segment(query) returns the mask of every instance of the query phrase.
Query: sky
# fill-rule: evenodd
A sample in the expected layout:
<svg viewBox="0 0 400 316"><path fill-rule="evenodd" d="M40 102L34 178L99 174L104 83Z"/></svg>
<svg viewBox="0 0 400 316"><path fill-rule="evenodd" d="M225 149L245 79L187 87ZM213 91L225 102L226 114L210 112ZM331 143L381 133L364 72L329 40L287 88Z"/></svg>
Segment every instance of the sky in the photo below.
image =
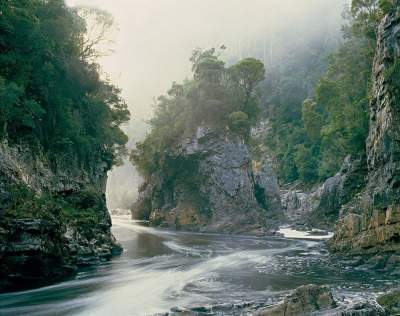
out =
<svg viewBox="0 0 400 316"><path fill-rule="evenodd" d="M198 47L203 48L219 47L224 44L227 48L221 57L227 61L247 57L257 57L263 60L267 68L278 62L280 52L285 49L295 49L289 44L295 41L304 41L315 36L336 37L340 30L341 16L346 0L65 0L69 6L90 6L103 9L111 13L114 17L117 28L114 37L112 47L114 53L98 60L104 72L108 74L112 82L120 88L131 112L132 120L125 128L130 139L129 146L143 138L148 128L144 121L151 117L155 97L165 93L174 81L179 82L191 76L189 58L193 50ZM119 197L125 194L134 197L139 182L137 173L129 166L116 168L110 173L109 182L114 189L113 195ZM133 179L127 179L126 174L133 174ZM254 56L256 47L262 49Z"/></svg>

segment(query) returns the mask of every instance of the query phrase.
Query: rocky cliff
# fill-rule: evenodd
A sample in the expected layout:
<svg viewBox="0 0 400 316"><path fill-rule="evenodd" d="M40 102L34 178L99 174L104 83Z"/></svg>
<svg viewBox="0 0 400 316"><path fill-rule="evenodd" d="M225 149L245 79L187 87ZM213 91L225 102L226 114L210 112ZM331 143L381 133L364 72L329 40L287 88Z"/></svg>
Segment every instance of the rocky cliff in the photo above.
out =
<svg viewBox="0 0 400 316"><path fill-rule="evenodd" d="M78 267L108 259L120 249L110 231L111 221L105 205L105 190L107 166L101 162L91 162L90 166L83 166L72 158L54 157L50 159L37 150L33 151L23 146L10 147L3 142L0 146L0 291L26 288L53 282L74 272Z"/></svg>
<svg viewBox="0 0 400 316"><path fill-rule="evenodd" d="M344 251L356 254L369 254L386 253L391 254L400 250L400 97L399 90L400 82L399 78L400 68L400 8L395 6L393 12L385 17L379 26L377 44L377 49L373 69L373 85L371 93L370 110L370 128L367 143L367 154L368 176L366 187L363 192L342 208L341 217L336 227L335 235L331 243L332 250Z"/></svg>
<svg viewBox="0 0 400 316"><path fill-rule="evenodd" d="M140 219L149 219L152 225L167 227L214 232L264 234L265 230L275 227L281 213L280 197L276 178L271 168L266 164L252 163L247 145L239 137L217 135L210 129L200 126L193 137L181 142L179 146L174 151L169 163L175 165L176 174L164 174L160 172L153 173L140 189L139 198L132 208L133 217Z"/></svg>

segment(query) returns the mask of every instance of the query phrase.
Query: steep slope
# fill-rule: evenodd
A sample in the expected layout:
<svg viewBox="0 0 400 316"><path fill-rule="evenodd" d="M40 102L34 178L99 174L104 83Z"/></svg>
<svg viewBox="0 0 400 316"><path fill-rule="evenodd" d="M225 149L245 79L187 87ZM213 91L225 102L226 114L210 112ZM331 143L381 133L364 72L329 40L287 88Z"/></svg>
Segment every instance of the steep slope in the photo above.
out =
<svg viewBox="0 0 400 316"><path fill-rule="evenodd" d="M352 201L342 208L342 215L336 227L335 235L331 243L332 250L343 251L359 254L375 254L381 252L391 253L400 251L400 128L400 96L399 92L400 54L400 8L396 5L394 10L384 18L379 27L376 54L373 67L373 85L371 93L370 112L370 127L367 143L368 180L365 190Z"/></svg>

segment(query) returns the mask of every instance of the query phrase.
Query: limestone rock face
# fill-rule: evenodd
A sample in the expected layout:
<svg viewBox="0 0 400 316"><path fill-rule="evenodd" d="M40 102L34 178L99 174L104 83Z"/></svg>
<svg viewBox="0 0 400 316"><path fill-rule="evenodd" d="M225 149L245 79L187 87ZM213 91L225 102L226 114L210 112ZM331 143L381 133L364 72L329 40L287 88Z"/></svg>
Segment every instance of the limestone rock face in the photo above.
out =
<svg viewBox="0 0 400 316"><path fill-rule="evenodd" d="M82 168L70 160L64 162L61 158L51 161L39 153L35 153L21 146L11 147L4 143L0 147L0 291L26 288L51 283L75 271L78 266L98 262L109 258L120 250L110 231L111 221L105 202L105 189L107 168L104 163L94 162L90 168ZM40 206L34 203L42 199ZM70 209L72 204L76 207Z"/></svg>
<svg viewBox="0 0 400 316"><path fill-rule="evenodd" d="M253 170L252 163L248 149L242 140L234 137L223 137L204 127L198 127L196 134L192 138L182 141L179 147L174 150L171 164L177 166L178 173L173 176L156 172L146 181L140 190L139 197L132 209L133 218L149 219L151 224L168 227L195 230L230 233L263 233L266 227L276 225L276 219L280 214L280 197L276 178L270 168L264 165L258 170Z"/></svg>
<svg viewBox="0 0 400 316"><path fill-rule="evenodd" d="M340 251L344 250L353 253L370 253L399 251L400 247L400 224L398 215L400 207L400 107L399 82L391 80L388 75L400 61L400 6L395 6L393 12L385 17L380 24L378 32L377 48L373 69L373 85L371 93L370 112L370 128L367 143L368 180L364 191L343 209L342 217L337 225L336 233L331 243L332 249Z"/></svg>

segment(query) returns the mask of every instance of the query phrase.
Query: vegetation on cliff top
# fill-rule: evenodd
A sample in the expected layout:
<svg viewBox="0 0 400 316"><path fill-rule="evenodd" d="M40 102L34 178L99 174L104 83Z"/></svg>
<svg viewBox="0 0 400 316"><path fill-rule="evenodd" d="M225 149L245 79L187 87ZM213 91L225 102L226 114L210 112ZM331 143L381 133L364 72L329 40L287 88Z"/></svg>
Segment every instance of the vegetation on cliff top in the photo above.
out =
<svg viewBox="0 0 400 316"><path fill-rule="evenodd" d="M35 148L43 148L48 156L60 155L77 159L84 164L88 164L92 161L105 161L109 167L120 160L121 155L125 152L126 135L120 130L120 125L129 119L129 112L125 103L120 96L120 90L106 80L101 78L99 66L94 60L100 54L95 45L102 40L101 36L90 38L87 30L91 28L82 17L91 14L96 17L95 21L105 30L112 22L110 16L100 11L83 10L83 14L79 14L79 10L68 8L62 0L9 0L0 2L0 140L6 140L11 144L23 144Z"/></svg>
<svg viewBox="0 0 400 316"><path fill-rule="evenodd" d="M265 71L263 63L258 60L251 58L244 59L228 68L219 58L218 52L214 49L203 51L199 49L194 51L191 58L193 74L193 79L180 84L174 83L166 95L158 98L154 117L150 121L151 131L143 141L137 144L136 149L132 151L131 159L141 173L147 177L157 170L161 170L167 175L173 173L174 165L171 158L172 152L184 137L191 137L198 126L209 126L218 134L233 133L245 139L248 137L251 125L257 121L259 109L257 99L253 92L257 84L263 80Z"/></svg>

